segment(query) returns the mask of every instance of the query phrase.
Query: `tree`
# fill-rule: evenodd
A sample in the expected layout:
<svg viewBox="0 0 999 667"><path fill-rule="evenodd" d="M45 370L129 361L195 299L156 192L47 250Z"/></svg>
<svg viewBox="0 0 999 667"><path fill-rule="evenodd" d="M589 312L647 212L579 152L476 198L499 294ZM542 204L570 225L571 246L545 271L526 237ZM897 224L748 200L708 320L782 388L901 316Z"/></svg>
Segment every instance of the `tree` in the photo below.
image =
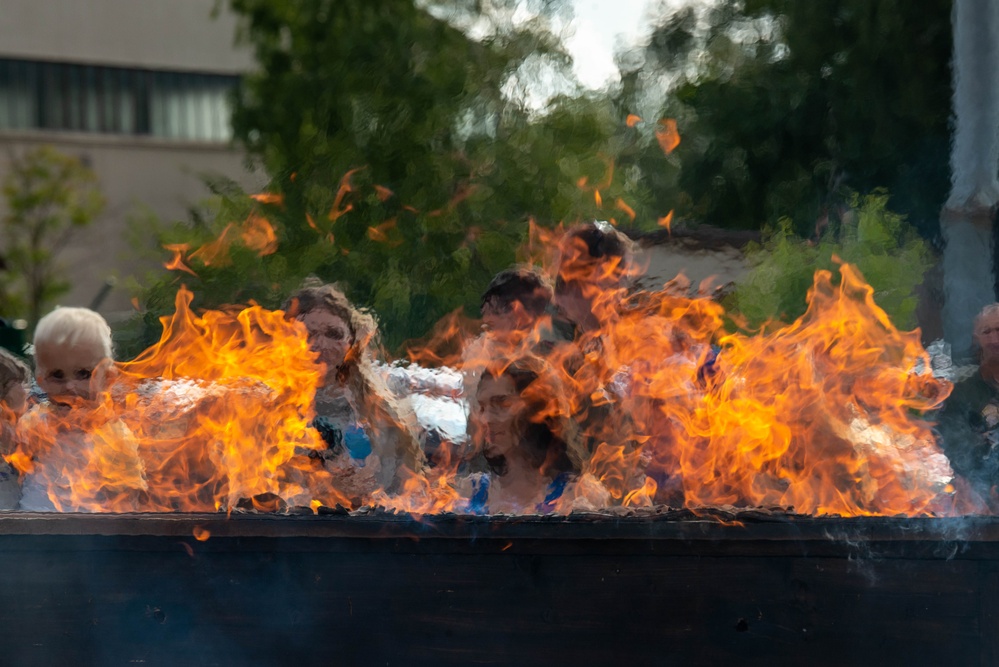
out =
<svg viewBox="0 0 999 667"><path fill-rule="evenodd" d="M537 2L538 19L517 28L501 14L518 3L491 2L492 14L473 0L440 0L436 2L375 2L232 0L232 7L242 18L241 38L253 47L259 68L245 77L235 99L233 120L237 138L272 179L264 202L255 202L228 187L217 188L221 204L161 234L162 244L202 248L253 213L273 223L278 240L274 250L261 258L235 243L226 245L232 256L223 264L206 265L194 252L185 252L190 269L147 291L145 302L152 315L162 313L180 281L192 288L201 308L252 299L272 308L308 273L343 283L356 303L374 309L390 347L423 334L444 315L461 306L474 313L480 293L494 274L516 261L516 249L526 238L531 218L543 226L585 218L618 216L624 224L634 224L617 200L640 212L646 197L630 178L610 179L617 154L622 150L624 119L604 97L565 96L554 99L545 113L538 113L509 91L541 71L567 73L569 61L543 23L547 12L561 11L559 2ZM596 186L602 187L603 209L597 204ZM471 24L483 38L471 38L467 31Z"/></svg>
<svg viewBox="0 0 999 667"><path fill-rule="evenodd" d="M7 209L3 219L4 250L9 282L5 290L8 307L13 313L26 308L30 327L34 327L44 310L54 299L68 291L70 285L59 262L59 256L78 230L90 224L103 210L105 203L95 174L77 158L63 154L50 147L41 147L12 158L2 189Z"/></svg>
<svg viewBox="0 0 999 667"><path fill-rule="evenodd" d="M676 207L678 214L719 226L760 227L789 215L799 233L810 235L856 193L886 187L891 194L890 208L908 216L925 237L935 236L939 212L948 191L951 35L950 0L928 0L916 3L904 0L801 2L793 0L726 0L700 18L693 8L670 15L654 32L647 48L623 64L625 84L618 99L623 108L657 103L661 114L678 117L685 141L677 153L682 166L673 187L656 187L657 172L647 165L653 146L639 157L642 173L654 183L649 189ZM678 80L667 99L654 95L668 73Z"/></svg>

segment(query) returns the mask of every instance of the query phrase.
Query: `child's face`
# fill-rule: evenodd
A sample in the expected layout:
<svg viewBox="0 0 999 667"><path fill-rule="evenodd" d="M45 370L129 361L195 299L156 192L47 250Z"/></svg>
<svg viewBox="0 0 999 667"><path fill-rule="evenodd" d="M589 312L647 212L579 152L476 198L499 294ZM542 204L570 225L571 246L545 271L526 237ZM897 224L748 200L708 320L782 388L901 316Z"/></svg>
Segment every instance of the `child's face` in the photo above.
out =
<svg viewBox="0 0 999 667"><path fill-rule="evenodd" d="M86 342L79 342L71 345L59 346L40 346L35 349L37 382L53 402L71 405L94 402L106 388L108 372L112 366L111 360L106 357L101 346Z"/></svg>

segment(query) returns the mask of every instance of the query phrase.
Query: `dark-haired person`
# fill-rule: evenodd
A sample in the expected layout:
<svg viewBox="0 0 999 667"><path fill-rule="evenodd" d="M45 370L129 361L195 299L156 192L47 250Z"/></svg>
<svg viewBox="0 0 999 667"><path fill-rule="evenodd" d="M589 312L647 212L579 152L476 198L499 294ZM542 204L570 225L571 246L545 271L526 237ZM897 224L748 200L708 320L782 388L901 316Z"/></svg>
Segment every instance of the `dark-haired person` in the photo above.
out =
<svg viewBox="0 0 999 667"><path fill-rule="evenodd" d="M555 301L562 314L579 333L596 331L614 317L631 278L633 255L633 245L630 239L607 223L597 221L570 228L561 239L559 245L559 259L555 289Z"/></svg>
<svg viewBox="0 0 999 667"><path fill-rule="evenodd" d="M571 227L560 239L555 292L555 301L560 315L572 332L572 343L556 351L557 362L571 379L576 392L574 417L581 427L588 450L592 453L602 444L634 446L637 439L633 424L621 405L621 401L630 391L631 374L626 360L619 359L615 347L615 327L621 321L622 305L634 272L633 263L634 248L630 239L606 222L596 221Z"/></svg>
<svg viewBox="0 0 999 667"><path fill-rule="evenodd" d="M552 329L553 292L550 282L545 275L531 266L516 266L500 272L491 281L481 296L481 308L483 332L466 346L462 355L462 369L465 394L473 403L479 375L485 367L497 359L517 357L526 354L547 354L559 342L564 342L566 336Z"/></svg>
<svg viewBox="0 0 999 667"><path fill-rule="evenodd" d="M376 479L384 490L392 490L409 472L420 472L425 462L416 434L416 420L410 407L393 396L374 366L377 331L376 322L371 315L354 307L341 290L333 285L314 282L303 287L289 297L283 307L287 316L301 321L307 329L310 347L325 366L325 376L316 394L315 406L317 417L314 424L332 451L347 450L353 459L364 459L372 453L376 455L381 467Z"/></svg>
<svg viewBox="0 0 999 667"><path fill-rule="evenodd" d="M469 510L480 513L532 513L550 511L570 480L580 471L584 457L572 423L568 418L564 394L544 361L536 357L524 357L508 365L495 363L486 369L479 382L470 419L470 429L473 440L486 464L487 474L477 479Z"/></svg>

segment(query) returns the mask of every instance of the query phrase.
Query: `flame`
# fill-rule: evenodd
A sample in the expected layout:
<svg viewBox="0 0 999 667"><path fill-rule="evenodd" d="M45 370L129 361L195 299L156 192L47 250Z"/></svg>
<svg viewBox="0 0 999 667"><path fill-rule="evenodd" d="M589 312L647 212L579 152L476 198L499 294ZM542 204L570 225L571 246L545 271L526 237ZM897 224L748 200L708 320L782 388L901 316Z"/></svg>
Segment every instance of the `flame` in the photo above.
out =
<svg viewBox="0 0 999 667"><path fill-rule="evenodd" d="M304 328L299 322L287 320L282 313L254 306L234 312L209 311L198 317L191 310L192 293L183 288L177 293L175 315L161 319L163 334L158 343L131 362L121 365L122 377L117 390L124 393L121 418L137 436L149 484L147 507L158 509L200 511L234 506L241 499L273 494L288 505L308 505L314 496L306 486L320 487L329 479L317 471L310 480L305 452L323 447L314 430L307 427L321 370L307 344Z"/></svg>
<svg viewBox="0 0 999 667"><path fill-rule="evenodd" d="M660 227L666 228L667 232L671 234L671 226L673 221L674 211L670 210L666 216L660 217L657 221Z"/></svg>
<svg viewBox="0 0 999 667"><path fill-rule="evenodd" d="M615 208L616 208L624 212L628 216L631 221L634 221L636 217L635 211L622 199L618 198L615 203Z"/></svg>
<svg viewBox="0 0 999 667"><path fill-rule="evenodd" d="M198 276L191 268L187 266L183 259L183 254L189 250L190 246L184 242L179 244L164 244L164 249L173 253L173 257L169 261L164 263L164 267L168 270L179 270L184 271L196 277Z"/></svg>
<svg viewBox="0 0 999 667"><path fill-rule="evenodd" d="M250 195L250 198L259 203L277 205L282 205L284 202L284 196L279 193L258 193Z"/></svg>
<svg viewBox="0 0 999 667"><path fill-rule="evenodd" d="M672 419L685 421L686 431L676 450L687 504L735 504L791 506L805 513L873 514L924 513L951 480L949 464L937 448L928 424L912 417L913 411L924 411L937 405L948 392L933 377L914 373L917 362L927 362L917 332L899 333L873 301L872 290L854 268L843 264L840 284L835 286L831 272L817 271L807 313L794 323L757 336L733 335L721 337L722 350L710 388L685 416L664 408Z"/></svg>
<svg viewBox="0 0 999 667"><path fill-rule="evenodd" d="M256 252L260 256L272 255L277 249L277 236L273 227L269 221L260 215L252 214L244 222L241 230L240 237L245 247Z"/></svg>
<svg viewBox="0 0 999 667"><path fill-rule="evenodd" d="M22 486L22 505L30 509L52 508L58 511L101 511L124 512L137 510L147 486L136 440L123 423L115 416L109 395L103 394L92 405L81 401L71 407L53 404L36 406L17 423L19 447L8 460L25 476Z"/></svg>
<svg viewBox="0 0 999 667"><path fill-rule="evenodd" d="M642 122L642 118L634 114L629 114L626 119L626 126L630 128L635 127L638 123Z"/></svg>
<svg viewBox="0 0 999 667"><path fill-rule="evenodd" d="M948 395L949 385L918 369L930 367L917 332L899 332L873 300L873 291L851 265L816 273L806 313L792 324L770 323L757 333L731 332L724 306L705 297L687 298L690 282L679 278L658 291L627 291L635 268L619 257L601 262L589 256L586 244L530 222L530 239L520 255L586 298L591 321L579 321L573 336L557 335L554 314L531 315L521 303L513 303L495 329L486 330L457 311L437 325L429 340L408 346L409 361L428 367L450 366L460 370L473 409L478 378L529 369L534 379L520 394L531 424L547 426L577 473L550 506L559 513L615 506L638 508L661 504L697 508L710 505L789 507L806 514L874 515L956 513L972 507L922 415ZM181 287L159 342L132 361L119 365L119 381L90 406L36 406L18 425L18 447L5 456L56 509L86 511L210 511L243 507L263 511L372 504L417 515L471 511L472 479L460 471L479 451L482 427L471 426L469 442L443 442L432 469L404 469L398 485L382 489L375 482L379 461L359 468L314 457L326 447L313 427L314 396L326 372L309 347L304 324L258 306L194 313L192 292ZM240 242L260 253L277 241L264 219L252 216L186 258L220 262L223 242ZM518 511L536 511L559 462L549 456L537 469L540 481L534 499L511 505ZM371 239L388 243L394 219L368 229ZM187 246L175 245L173 263L182 266ZM198 526L195 539L208 539L209 532ZM670 230L672 211L659 222Z"/></svg>
<svg viewBox="0 0 999 667"><path fill-rule="evenodd" d="M354 191L351 181L352 176L365 168L364 166L347 171L341 179L332 207L328 215L328 219L333 223L340 217L353 209L353 203L348 203L344 204L344 200L349 193Z"/></svg>
<svg viewBox="0 0 999 667"><path fill-rule="evenodd" d="M382 243L387 243L391 246L396 246L401 244L401 240L391 243L387 232L396 227L396 219L392 218L375 226L368 226L367 233L368 238L374 241Z"/></svg>
<svg viewBox="0 0 999 667"><path fill-rule="evenodd" d="M222 267L227 266L231 264L231 259L229 255L229 250L234 240L229 232L233 232L234 224L228 223L216 239L203 245L188 256L188 260L197 259L202 265L207 267L211 266Z"/></svg>
<svg viewBox="0 0 999 667"><path fill-rule="evenodd" d="M195 526L193 529L193 535L197 541L203 542L208 540L210 538L211 534L209 530L200 526Z"/></svg>
<svg viewBox="0 0 999 667"><path fill-rule="evenodd" d="M657 140L664 153L668 155L674 151L680 143L680 136L678 132L676 120L665 118L658 121L655 132Z"/></svg>

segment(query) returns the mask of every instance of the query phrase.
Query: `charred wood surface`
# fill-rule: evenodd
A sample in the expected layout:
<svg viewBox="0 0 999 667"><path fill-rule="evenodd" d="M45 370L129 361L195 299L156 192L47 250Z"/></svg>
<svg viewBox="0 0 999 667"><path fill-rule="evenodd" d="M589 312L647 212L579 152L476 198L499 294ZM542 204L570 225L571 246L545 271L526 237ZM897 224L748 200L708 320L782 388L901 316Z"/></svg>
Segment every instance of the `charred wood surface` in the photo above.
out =
<svg viewBox="0 0 999 667"><path fill-rule="evenodd" d="M223 515L39 515L0 512L0 638L4 664L185 665L568 665L711 665L996 664L999 629L999 521L994 519L812 518L777 512L674 511L625 516L600 514L563 517L412 517L371 510L350 517L341 512L323 516Z"/></svg>

